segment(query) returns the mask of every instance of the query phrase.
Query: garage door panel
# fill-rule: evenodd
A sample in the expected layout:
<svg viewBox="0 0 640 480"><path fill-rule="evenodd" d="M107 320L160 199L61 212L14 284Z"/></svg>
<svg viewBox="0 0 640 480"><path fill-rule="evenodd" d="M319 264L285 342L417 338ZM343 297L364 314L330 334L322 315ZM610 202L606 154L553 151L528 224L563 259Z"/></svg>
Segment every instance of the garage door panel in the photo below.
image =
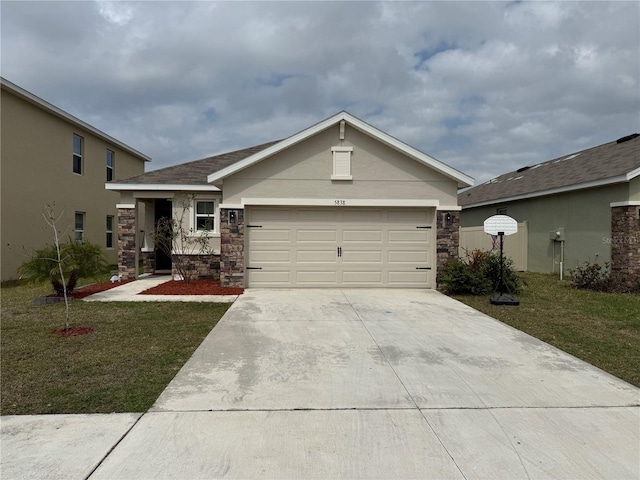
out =
<svg viewBox="0 0 640 480"><path fill-rule="evenodd" d="M333 224L337 222L337 216L338 212L334 209L312 209L308 210L304 209L300 209L295 211L296 212L294 216L299 223L326 223Z"/></svg>
<svg viewBox="0 0 640 480"><path fill-rule="evenodd" d="M412 229L414 230L406 229L403 230L399 229L395 229L393 230L389 230L389 242L392 243L396 242L399 243L407 243L411 242L415 243L426 244L430 235L428 230L424 229Z"/></svg>
<svg viewBox="0 0 640 480"><path fill-rule="evenodd" d="M343 230L342 239L343 243L356 242L374 242L379 243L383 241L383 232L379 230L353 230Z"/></svg>
<svg viewBox="0 0 640 480"><path fill-rule="evenodd" d="M428 270L414 270L412 271L389 271L388 276L388 281L390 285L394 285L398 286L403 285L413 285L422 283L427 284L430 274Z"/></svg>
<svg viewBox="0 0 640 480"><path fill-rule="evenodd" d="M378 210L366 210L360 209L356 210L342 209L342 221L348 224L361 223L380 223L384 221L383 216L384 211Z"/></svg>
<svg viewBox="0 0 640 480"><path fill-rule="evenodd" d="M337 259L336 250L332 248L321 250L322 249L306 250L302 250L298 249L296 252L296 261L298 264L303 263L331 263L335 264Z"/></svg>
<svg viewBox="0 0 640 480"><path fill-rule="evenodd" d="M251 221L254 222L264 221L265 222L285 222L290 223L292 220L292 211L287 209L265 208L260 208L262 209L252 211Z"/></svg>
<svg viewBox="0 0 640 480"><path fill-rule="evenodd" d="M291 233L289 229L251 229L251 240L253 243L270 242L284 242L289 243L291 240Z"/></svg>
<svg viewBox="0 0 640 480"><path fill-rule="evenodd" d="M433 212L426 210L389 210L389 217L388 219L389 223L416 223L416 226L423 226L430 225L433 220Z"/></svg>
<svg viewBox="0 0 640 480"><path fill-rule="evenodd" d="M342 263L348 264L352 263L356 263L371 264L376 265L376 268L383 264L383 252L380 250L360 250L358 251L343 251L342 258Z"/></svg>
<svg viewBox="0 0 640 480"><path fill-rule="evenodd" d="M289 264L291 261L291 250L254 250L250 250L249 257L250 262L269 263L285 263Z"/></svg>
<svg viewBox="0 0 640 480"><path fill-rule="evenodd" d="M251 285L255 287L264 286L288 286L292 284L291 279L291 271L280 271L258 270L252 270L250 275L251 281Z"/></svg>
<svg viewBox="0 0 640 480"><path fill-rule="evenodd" d="M335 285L338 280L336 271L318 271L298 270L296 274L297 285L318 285L322 284L331 285Z"/></svg>
<svg viewBox="0 0 640 480"><path fill-rule="evenodd" d="M296 231L296 240L299 242L328 242L335 243L337 240L337 233L335 229L328 230L312 229L301 229Z"/></svg>
<svg viewBox="0 0 640 480"><path fill-rule="evenodd" d="M428 262L428 255L427 251L419 250L412 251L408 250L402 251L388 251L388 260L389 264L399 263L403 263L420 264Z"/></svg>
<svg viewBox="0 0 640 480"><path fill-rule="evenodd" d="M345 285L364 285L379 286L383 284L382 278L383 278L382 272L378 271L360 271L344 270L342 277L342 283Z"/></svg>

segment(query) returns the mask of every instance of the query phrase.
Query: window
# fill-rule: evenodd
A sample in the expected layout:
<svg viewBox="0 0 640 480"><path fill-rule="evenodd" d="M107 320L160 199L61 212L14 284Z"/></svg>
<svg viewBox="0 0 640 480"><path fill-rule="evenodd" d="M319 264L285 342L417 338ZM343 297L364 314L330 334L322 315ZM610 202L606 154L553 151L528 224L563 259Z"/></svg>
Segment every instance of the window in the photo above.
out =
<svg viewBox="0 0 640 480"><path fill-rule="evenodd" d="M208 200L204 201L196 201L195 218L196 231L215 231L215 226L214 222L215 216L215 202L212 200Z"/></svg>
<svg viewBox="0 0 640 480"><path fill-rule="evenodd" d="M114 178L114 169L115 155L113 151L109 150L107 150L106 155L106 181L109 182L113 180Z"/></svg>
<svg viewBox="0 0 640 480"><path fill-rule="evenodd" d="M353 150L353 147L333 147L331 148L333 155L333 174L331 178L333 180L352 180L351 169L351 154Z"/></svg>
<svg viewBox="0 0 640 480"><path fill-rule="evenodd" d="M77 174L82 174L82 167L83 145L83 138L78 135L74 134L73 137L73 172Z"/></svg>
<svg viewBox="0 0 640 480"><path fill-rule="evenodd" d="M113 248L113 226L114 216L106 216L106 248Z"/></svg>
<svg viewBox="0 0 640 480"><path fill-rule="evenodd" d="M85 212L75 212L75 219L74 238L76 242L81 243L84 241Z"/></svg>

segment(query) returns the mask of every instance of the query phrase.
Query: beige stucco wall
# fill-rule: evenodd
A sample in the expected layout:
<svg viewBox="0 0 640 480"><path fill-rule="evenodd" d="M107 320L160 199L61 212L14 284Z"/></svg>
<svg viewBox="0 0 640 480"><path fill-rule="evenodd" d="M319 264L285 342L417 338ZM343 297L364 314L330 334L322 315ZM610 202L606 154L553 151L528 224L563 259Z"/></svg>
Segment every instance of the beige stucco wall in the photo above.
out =
<svg viewBox="0 0 640 480"><path fill-rule="evenodd" d="M117 264L117 231L116 204L120 198L117 193L105 190L106 172L106 149L115 152L115 178L119 179L141 174L144 170L144 161L91 133L15 95L2 88L1 104L1 204L2 280L16 278L16 269L28 254L52 241L52 233L45 224L42 215L44 204L55 203L56 212L65 212L60 225L66 236L73 234L75 212L85 212L85 239L106 249L106 215L114 215L114 248L105 251L108 263ZM73 133L84 137L83 172L80 176L72 172Z"/></svg>
<svg viewBox="0 0 640 480"><path fill-rule="evenodd" d="M629 200L632 201L640 201L640 176L633 178L629 183Z"/></svg>
<svg viewBox="0 0 640 480"><path fill-rule="evenodd" d="M381 143L347 124L344 141L339 140L339 124L330 128L254 165L224 179L223 190L225 204L240 204L243 198L304 198L327 199L416 199L439 200L440 205L457 205L457 182ZM331 180L333 169L333 157L330 149L335 146L353 146L351 161L352 181Z"/></svg>

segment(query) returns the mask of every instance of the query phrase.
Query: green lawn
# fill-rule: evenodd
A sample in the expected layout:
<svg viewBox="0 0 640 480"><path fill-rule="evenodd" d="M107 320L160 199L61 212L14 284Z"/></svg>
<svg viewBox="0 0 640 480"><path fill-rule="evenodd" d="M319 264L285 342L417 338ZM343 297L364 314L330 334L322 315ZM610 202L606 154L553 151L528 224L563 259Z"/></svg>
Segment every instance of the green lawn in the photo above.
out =
<svg viewBox="0 0 640 480"><path fill-rule="evenodd" d="M53 328L64 328L64 303L34 307L32 303L34 297L49 293L49 286L9 286L5 284L1 290L1 414L99 413L118 412L142 412L148 409L228 308L230 304L155 302L151 303L89 302L73 300L71 304L71 326L92 326L96 331L84 336L64 338L51 334Z"/></svg>
<svg viewBox="0 0 640 480"><path fill-rule="evenodd" d="M228 304L148 302L142 303L92 303L73 300L71 307L71 324L95 327L95 332L85 336L64 338L52 334L51 329L64 327L64 304L33 306L32 298L48 293L48 286L1 286L1 414L141 412L147 410L228 308ZM635 385L640 387L640 296L579 291L549 275L527 273L523 276L528 284L520 296L520 307L492 306L487 297L454 297L469 305L601 368Z"/></svg>
<svg viewBox="0 0 640 480"><path fill-rule="evenodd" d="M636 386L640 386L640 296L629 294L611 294L572 289L567 281L560 282L556 276L544 274L527 273L522 275L527 284L517 297L521 300L521 306L495 306L490 304L488 297L454 296L458 300L499 320L576 356Z"/></svg>

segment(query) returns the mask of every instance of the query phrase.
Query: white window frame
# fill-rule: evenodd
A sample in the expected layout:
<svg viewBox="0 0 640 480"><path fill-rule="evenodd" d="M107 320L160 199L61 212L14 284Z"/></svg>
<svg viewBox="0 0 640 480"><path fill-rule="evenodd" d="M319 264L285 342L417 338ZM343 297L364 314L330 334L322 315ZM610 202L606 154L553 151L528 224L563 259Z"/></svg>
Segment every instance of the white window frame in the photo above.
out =
<svg viewBox="0 0 640 480"><path fill-rule="evenodd" d="M77 175L83 175L84 167L83 163L84 139L83 137L79 135L74 133L73 135L72 152L72 172ZM80 151L76 153L75 146L75 139L78 138L80 142ZM76 156L79 160L79 172L75 172L75 168Z"/></svg>
<svg viewBox="0 0 640 480"><path fill-rule="evenodd" d="M106 230L105 243L106 249L113 249L113 238L114 240L113 231L113 227L115 219L116 218L112 215L107 215L106 218ZM111 237L111 246L109 246L109 234ZM111 219L111 228L109 228L109 219Z"/></svg>
<svg viewBox="0 0 640 480"><path fill-rule="evenodd" d="M83 243L85 240L86 218L86 213L82 212L76 211L74 215L74 241L77 243ZM81 228L78 228L78 215L82 219L82 223Z"/></svg>
<svg viewBox="0 0 640 480"><path fill-rule="evenodd" d="M191 231L193 236L201 236L206 235L211 237L215 236L219 236L219 201L217 198L201 197L193 199L193 213L191 216ZM208 215L198 214L197 209L199 202L212 202L214 211L213 216L213 229L208 231L198 230L197 225L197 219L200 217L208 217Z"/></svg>
<svg viewBox="0 0 640 480"><path fill-rule="evenodd" d="M352 180L353 178L351 172L351 156L353 151L353 147L337 146L331 148L333 159L333 173L330 180Z"/></svg>
<svg viewBox="0 0 640 480"><path fill-rule="evenodd" d="M106 181L109 182L115 180L115 151L108 149L106 151ZM109 173L111 173L111 179L109 179ZM111 164L109 163L111 159Z"/></svg>

